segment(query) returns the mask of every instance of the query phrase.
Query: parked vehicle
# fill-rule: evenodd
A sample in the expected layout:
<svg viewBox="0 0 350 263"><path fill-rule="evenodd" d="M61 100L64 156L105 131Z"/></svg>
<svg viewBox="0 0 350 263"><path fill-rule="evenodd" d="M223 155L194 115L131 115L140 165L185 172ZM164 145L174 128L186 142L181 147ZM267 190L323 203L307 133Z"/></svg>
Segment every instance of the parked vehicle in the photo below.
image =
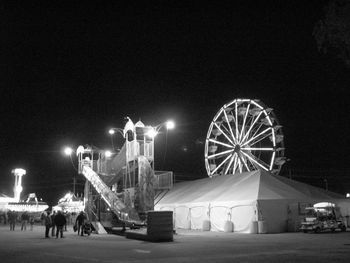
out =
<svg viewBox="0 0 350 263"><path fill-rule="evenodd" d="M339 228L342 231L346 231L346 227L344 223L343 217L341 215L339 208L332 203L328 203L322 202L324 203L318 203L311 207L306 207L306 213L305 217L301 223L301 229L304 233L311 232L319 233L319 232L327 230L334 231Z"/></svg>

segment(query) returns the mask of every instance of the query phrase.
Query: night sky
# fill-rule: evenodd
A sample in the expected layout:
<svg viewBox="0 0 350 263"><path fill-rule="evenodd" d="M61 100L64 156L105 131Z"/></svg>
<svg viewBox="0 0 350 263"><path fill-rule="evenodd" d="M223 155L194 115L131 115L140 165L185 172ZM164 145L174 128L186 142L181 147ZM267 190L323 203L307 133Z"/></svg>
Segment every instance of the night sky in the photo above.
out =
<svg viewBox="0 0 350 263"><path fill-rule="evenodd" d="M214 1L210 2L196 1L146 1L142 3L127 1L115 1L87 4L83 1L1 1L0 6L1 35L0 70L0 193L11 195L14 181L11 170L17 167L26 168L27 174L23 179L23 196L33 191L52 206L66 192L72 189L72 178L75 172L69 159L62 154L63 147L69 145L75 148L80 145L91 144L101 148L111 148L111 138L107 132L110 127L124 127L126 115L135 122L141 119L146 125L156 125L169 119L176 120L176 129L168 133L166 142L165 134L160 134L156 142L156 169L172 170L180 181L207 177L204 162L204 142L209 125L217 111L226 103L236 98L259 99L274 110L283 128L285 138L286 156L291 160L282 168L282 175L287 176L291 173L294 178L323 188L327 178L330 190L344 194L350 192L349 163L350 127L348 123L350 70L341 60L319 52L312 32L317 21L323 18L325 1ZM78 176L78 191L82 191L82 176ZM114 142L119 145L122 139L117 136Z"/></svg>

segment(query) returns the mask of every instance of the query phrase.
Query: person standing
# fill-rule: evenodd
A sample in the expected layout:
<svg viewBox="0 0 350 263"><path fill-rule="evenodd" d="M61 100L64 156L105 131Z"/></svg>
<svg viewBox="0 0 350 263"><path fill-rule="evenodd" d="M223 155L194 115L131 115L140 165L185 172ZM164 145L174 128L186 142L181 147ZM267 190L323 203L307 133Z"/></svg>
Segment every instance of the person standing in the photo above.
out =
<svg viewBox="0 0 350 263"><path fill-rule="evenodd" d="M66 221L65 225L64 226L64 231L67 231L67 225L69 221L68 220L68 212L66 211L65 210L64 214Z"/></svg>
<svg viewBox="0 0 350 263"><path fill-rule="evenodd" d="M56 215L56 211L53 211L52 215L51 213L51 222L52 226L51 231L51 236L53 237L55 234L55 221L54 219Z"/></svg>
<svg viewBox="0 0 350 263"><path fill-rule="evenodd" d="M44 218L45 232L45 238L49 238L49 234L50 228L52 224L50 213L49 210L45 216L44 214Z"/></svg>
<svg viewBox="0 0 350 263"><path fill-rule="evenodd" d="M34 217L32 214L29 219L30 226L30 230L33 231L34 221Z"/></svg>
<svg viewBox="0 0 350 263"><path fill-rule="evenodd" d="M54 218L54 223L56 226L56 239L60 233L60 237L63 238L63 228L66 223L66 219L64 215L61 211L58 211Z"/></svg>
<svg viewBox="0 0 350 263"><path fill-rule="evenodd" d="M22 213L21 218L21 231L26 231L26 227L28 223L29 219L29 215L26 211Z"/></svg>
<svg viewBox="0 0 350 263"><path fill-rule="evenodd" d="M83 225L86 219L86 217L83 211L81 211L77 217L76 220L75 224L77 225L77 228L78 236L80 232L81 236L83 236Z"/></svg>
<svg viewBox="0 0 350 263"><path fill-rule="evenodd" d="M16 212L14 211L9 210L7 214L8 214L8 219L10 226L10 231L14 231L15 229L16 220L17 216Z"/></svg>

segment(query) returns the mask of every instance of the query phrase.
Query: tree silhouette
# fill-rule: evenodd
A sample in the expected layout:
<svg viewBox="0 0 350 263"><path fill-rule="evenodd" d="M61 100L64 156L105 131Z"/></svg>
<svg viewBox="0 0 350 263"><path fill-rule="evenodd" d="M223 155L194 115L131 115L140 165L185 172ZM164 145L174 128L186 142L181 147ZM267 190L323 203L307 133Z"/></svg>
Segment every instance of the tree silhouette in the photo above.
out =
<svg viewBox="0 0 350 263"><path fill-rule="evenodd" d="M315 26L313 34L316 40L318 47L319 51L332 56L336 56L345 62L348 67L350 67L350 0L331 0L328 4L325 9L325 17L319 21Z"/></svg>

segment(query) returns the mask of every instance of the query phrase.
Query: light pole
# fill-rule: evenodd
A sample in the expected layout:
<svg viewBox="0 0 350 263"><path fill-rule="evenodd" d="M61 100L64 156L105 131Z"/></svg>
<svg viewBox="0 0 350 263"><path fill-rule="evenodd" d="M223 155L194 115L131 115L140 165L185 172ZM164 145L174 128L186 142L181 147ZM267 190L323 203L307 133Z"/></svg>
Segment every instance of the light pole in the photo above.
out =
<svg viewBox="0 0 350 263"><path fill-rule="evenodd" d="M123 136L124 138L124 134L123 129L119 128L113 128L115 127L111 128L110 128L108 132L111 136L112 149L113 151L115 150L114 147L114 142L113 138L116 132L117 132Z"/></svg>
<svg viewBox="0 0 350 263"><path fill-rule="evenodd" d="M70 157L71 163L75 171L78 172L78 170L75 166L72 158L72 153L74 152L72 148L70 147L65 147L64 149L64 153L65 155ZM76 184L76 176L74 173L73 180L73 193L75 196Z"/></svg>
<svg viewBox="0 0 350 263"><path fill-rule="evenodd" d="M154 139L158 134L161 128L165 127L166 128L165 141L165 148L163 156L162 169L165 161L167 150L167 138L168 130L174 129L175 127L175 122L171 120L169 120L167 121L157 125L148 131L146 135L152 138L153 142L154 140Z"/></svg>

